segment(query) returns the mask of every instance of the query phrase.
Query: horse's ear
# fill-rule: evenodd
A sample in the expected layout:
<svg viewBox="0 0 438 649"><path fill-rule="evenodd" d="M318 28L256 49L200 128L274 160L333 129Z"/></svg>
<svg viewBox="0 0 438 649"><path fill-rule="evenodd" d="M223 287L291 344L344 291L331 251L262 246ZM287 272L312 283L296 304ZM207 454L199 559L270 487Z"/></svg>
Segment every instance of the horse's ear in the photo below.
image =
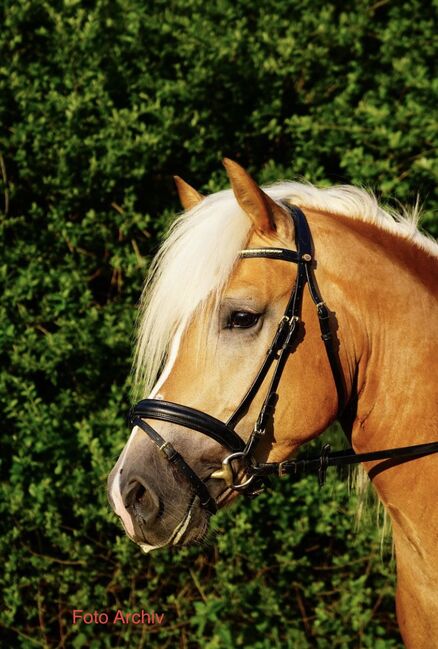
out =
<svg viewBox="0 0 438 649"><path fill-rule="evenodd" d="M196 206L203 198L203 196L181 178L178 176L174 176L174 179L181 204L184 209L188 210Z"/></svg>
<svg viewBox="0 0 438 649"><path fill-rule="evenodd" d="M237 163L225 157L223 162L234 193L239 205L251 219L257 231L263 234L268 235L282 229L282 225L289 222L290 220L284 210L260 188L244 168Z"/></svg>

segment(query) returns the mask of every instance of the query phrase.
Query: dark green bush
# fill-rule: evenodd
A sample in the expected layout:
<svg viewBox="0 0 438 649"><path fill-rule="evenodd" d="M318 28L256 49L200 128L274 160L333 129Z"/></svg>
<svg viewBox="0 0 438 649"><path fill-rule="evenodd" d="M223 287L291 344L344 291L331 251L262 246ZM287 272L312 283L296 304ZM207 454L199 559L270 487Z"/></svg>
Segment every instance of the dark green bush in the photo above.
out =
<svg viewBox="0 0 438 649"><path fill-rule="evenodd" d="M418 0L399 2L246 1L141 0L5 0L1 3L0 88L1 219L0 392L2 432L1 465L2 647L249 647L253 648L364 647L379 649L400 646L393 611L394 569L380 558L378 534L372 522L354 531L355 500L333 474L325 491L319 492L312 477L293 485L284 482L272 493L218 516L215 541L206 547L144 556L123 535L106 503L105 478L127 437L124 418L129 398L128 377L135 307L150 258L178 206L170 175L176 172L208 192L225 186L220 160L225 155L241 161L262 181L301 176L318 183L349 182L372 187L387 200L413 202L418 192L425 203L425 224L432 233L438 231L433 192L437 171L434 146L433 7ZM73 608L103 611L149 609L166 614L163 627L71 626Z"/></svg>

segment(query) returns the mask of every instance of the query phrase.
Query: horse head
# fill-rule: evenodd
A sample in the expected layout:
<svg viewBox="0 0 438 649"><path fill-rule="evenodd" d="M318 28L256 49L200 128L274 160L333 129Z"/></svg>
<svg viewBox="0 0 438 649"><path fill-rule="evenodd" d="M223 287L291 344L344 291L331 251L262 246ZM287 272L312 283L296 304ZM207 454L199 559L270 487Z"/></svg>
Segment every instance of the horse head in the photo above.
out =
<svg viewBox="0 0 438 649"><path fill-rule="evenodd" d="M303 291L298 274L315 265L311 252L312 245L307 231L307 242L296 241L298 223L285 204L261 189L240 165L227 159L224 163L233 189L205 198L179 178L176 183L183 206L189 210L178 221L153 266L152 277L146 288L145 305L140 323L137 350L137 375L140 380L159 376L143 406L132 419L133 431L108 479L109 499L130 537L145 550L195 541L205 536L211 511L230 502L247 482L260 487L260 482L249 480L241 463L250 441L257 462L280 462L290 457L302 443L320 434L335 418L340 403L330 364L320 338L320 329L311 295ZM307 252L295 249L307 245ZM259 428L263 413L263 431Z"/></svg>

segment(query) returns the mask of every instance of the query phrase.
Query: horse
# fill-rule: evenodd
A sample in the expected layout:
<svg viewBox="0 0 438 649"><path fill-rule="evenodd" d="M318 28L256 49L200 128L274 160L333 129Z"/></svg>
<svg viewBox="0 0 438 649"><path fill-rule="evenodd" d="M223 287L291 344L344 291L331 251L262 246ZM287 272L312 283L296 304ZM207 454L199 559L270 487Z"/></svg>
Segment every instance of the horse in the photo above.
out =
<svg viewBox="0 0 438 649"><path fill-rule="evenodd" d="M145 552L168 546L193 543L205 537L212 514L242 493L254 495L262 490L268 473L286 474L297 470L296 451L338 419L352 445L350 459L359 457L391 519L397 570L396 609L401 635L408 649L421 649L438 641L438 520L433 510L438 499L437 419L438 347L436 338L438 269L438 244L417 229L418 209L398 213L385 211L370 192L349 186L321 188L295 182L282 182L263 188L236 161L224 160L231 188L205 197L180 178L175 178L183 210L153 262L141 301L135 357L135 380L146 396L130 414L131 434L108 478L108 499L129 537ZM338 460L326 450L314 463L322 477L328 465Z"/></svg>

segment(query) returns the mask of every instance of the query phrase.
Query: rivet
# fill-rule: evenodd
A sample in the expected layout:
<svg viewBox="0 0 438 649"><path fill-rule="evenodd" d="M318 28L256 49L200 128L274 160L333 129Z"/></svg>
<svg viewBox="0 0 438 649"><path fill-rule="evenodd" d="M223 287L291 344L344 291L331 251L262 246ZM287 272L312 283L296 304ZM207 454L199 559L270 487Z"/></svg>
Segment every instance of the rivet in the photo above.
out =
<svg viewBox="0 0 438 649"><path fill-rule="evenodd" d="M312 258L310 254L306 253L302 255L302 260L307 261L305 262L311 261Z"/></svg>

